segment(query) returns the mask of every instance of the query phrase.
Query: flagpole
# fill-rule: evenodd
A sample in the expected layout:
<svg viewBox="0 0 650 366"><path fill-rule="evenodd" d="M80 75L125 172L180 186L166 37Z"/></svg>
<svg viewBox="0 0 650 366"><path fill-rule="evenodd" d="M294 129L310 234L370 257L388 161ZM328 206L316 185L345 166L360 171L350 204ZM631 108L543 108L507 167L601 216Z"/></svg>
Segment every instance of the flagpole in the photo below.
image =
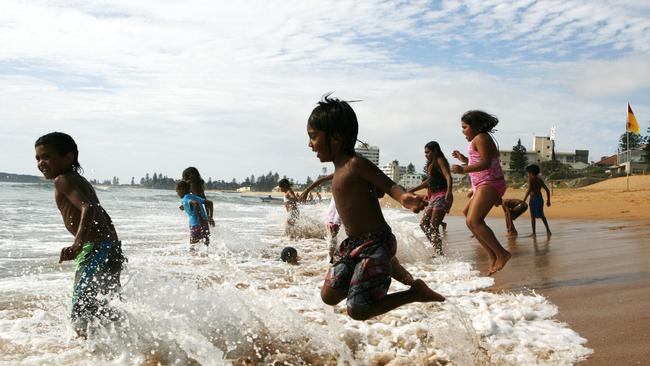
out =
<svg viewBox="0 0 650 366"><path fill-rule="evenodd" d="M628 165L626 171L627 169L627 180L626 178L627 184L627 189L625 190L629 191L630 190L629 185L629 179L631 167L630 154L629 137L629 133L626 127L627 146L627 163Z"/></svg>

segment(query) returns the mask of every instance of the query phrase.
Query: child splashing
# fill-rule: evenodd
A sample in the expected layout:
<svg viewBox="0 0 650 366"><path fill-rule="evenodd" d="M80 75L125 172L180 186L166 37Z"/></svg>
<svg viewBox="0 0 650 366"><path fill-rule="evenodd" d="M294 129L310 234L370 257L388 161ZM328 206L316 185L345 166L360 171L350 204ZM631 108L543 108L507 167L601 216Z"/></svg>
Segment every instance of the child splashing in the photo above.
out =
<svg viewBox="0 0 650 366"><path fill-rule="evenodd" d="M337 236L342 223L340 216L338 214L334 197L331 197L327 215L327 228L330 234L329 241L329 247L328 251L330 264L334 263L336 259L335 258L337 251ZM391 263L391 277L403 284L408 286L412 286L415 280L412 276L401 264L398 259L394 256ZM303 202L309 192L323 183L332 180L335 174L331 174L320 178L313 182L299 197L299 202ZM377 192L377 198L383 198L383 193Z"/></svg>
<svg viewBox="0 0 650 366"><path fill-rule="evenodd" d="M420 226L429 241L433 244L436 254L442 255L442 242L440 236L439 227L443 222L444 217L449 211L453 202L452 187L452 181L448 162L441 150L439 144L435 141L430 141L424 146L424 151L427 161L426 165L427 177L421 184L408 191L413 193L423 188L427 187L428 195L427 194L428 203L420 223Z"/></svg>
<svg viewBox="0 0 650 366"><path fill-rule="evenodd" d="M123 262L127 260L122 255L121 244L110 217L101 205L92 186L80 173L81 167L78 161L78 151L76 143L69 135L59 132L53 132L40 137L35 143L35 154L38 168L43 174L45 178L54 180L56 204L62 215L65 226L75 238L71 246L63 248L60 253L59 263L70 260L75 260L76 266L71 316L74 329L80 337L86 338L89 324L109 320L116 320L119 316L107 305L111 299L118 298L121 287L120 278Z"/></svg>
<svg viewBox="0 0 650 366"><path fill-rule="evenodd" d="M291 182L288 179L284 178L278 182L279 189L284 193L283 199L285 208L288 214L285 227L285 234L291 238L295 238L296 234L294 228L300 216L300 212L297 205L297 198L295 192L293 191Z"/></svg>
<svg viewBox="0 0 650 366"><path fill-rule="evenodd" d="M487 275L490 275L502 269L511 257L510 253L502 247L492 231L485 223L485 218L493 206L500 201L506 190L506 184L500 164L499 153L495 142L490 134L498 123L498 118L485 112L477 110L465 112L461 118L461 124L462 132L469 142L468 149L469 158L465 156L456 149L451 155L467 165L451 165L451 172L458 174L469 174L472 186L472 192L470 200L464 210L467 225L476 238L488 253L492 263Z"/></svg>
<svg viewBox="0 0 650 366"><path fill-rule="evenodd" d="M190 184L186 181L181 180L177 184L176 189L177 195L181 198L183 208L189 220L190 236L190 250L196 250L192 245L203 240L205 245L208 246L209 244L210 231L208 225L208 217L204 207L205 201L203 198L197 195L190 193Z"/></svg>
<svg viewBox="0 0 650 366"><path fill-rule="evenodd" d="M391 279L392 260L396 252L396 240L384 218L377 197L377 190L386 192L405 207L416 212L422 209L425 204L421 197L405 191L386 176L370 161L355 154L354 147L357 138L358 126L356 115L348 103L326 95L310 115L307 126L309 145L321 162L333 162L335 167L332 185L337 210L348 235L338 248L336 255L337 260L328 270L324 284L321 289L321 298L326 304L335 305L347 297L347 314L355 320L364 320L383 314L400 306L413 302L444 301L444 297L430 289L421 279L415 280L409 290L387 294Z"/></svg>
<svg viewBox="0 0 650 366"><path fill-rule="evenodd" d="M205 182L202 178L197 168L193 167L189 167L182 171L182 180L188 182L190 189L190 193L191 193L200 197L205 201L204 203L206 211L208 218L208 222L210 226L214 227L215 223L213 218L213 214L214 210L212 201L206 198L205 191ZM183 209L182 205L180 209Z"/></svg>

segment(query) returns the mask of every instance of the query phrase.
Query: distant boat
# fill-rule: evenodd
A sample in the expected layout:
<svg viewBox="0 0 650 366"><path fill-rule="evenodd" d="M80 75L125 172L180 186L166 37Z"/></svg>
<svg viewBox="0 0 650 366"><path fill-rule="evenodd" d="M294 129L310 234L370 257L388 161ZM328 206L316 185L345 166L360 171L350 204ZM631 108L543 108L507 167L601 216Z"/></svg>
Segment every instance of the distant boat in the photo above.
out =
<svg viewBox="0 0 650 366"><path fill-rule="evenodd" d="M269 195L270 196L264 197L259 197L262 201L263 202L269 202L269 203L282 201L284 200L280 198L276 198Z"/></svg>

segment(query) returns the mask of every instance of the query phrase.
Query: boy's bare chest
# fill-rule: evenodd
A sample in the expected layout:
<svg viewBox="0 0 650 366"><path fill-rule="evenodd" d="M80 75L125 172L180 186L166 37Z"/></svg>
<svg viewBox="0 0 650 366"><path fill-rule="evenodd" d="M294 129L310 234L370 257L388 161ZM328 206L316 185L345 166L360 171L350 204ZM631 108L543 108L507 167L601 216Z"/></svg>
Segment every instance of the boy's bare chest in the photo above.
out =
<svg viewBox="0 0 650 366"><path fill-rule="evenodd" d="M57 194L55 197L56 204L62 216L63 221L66 227L69 230L75 231L78 226L80 218L80 211L75 207L70 202L65 196L61 194Z"/></svg>

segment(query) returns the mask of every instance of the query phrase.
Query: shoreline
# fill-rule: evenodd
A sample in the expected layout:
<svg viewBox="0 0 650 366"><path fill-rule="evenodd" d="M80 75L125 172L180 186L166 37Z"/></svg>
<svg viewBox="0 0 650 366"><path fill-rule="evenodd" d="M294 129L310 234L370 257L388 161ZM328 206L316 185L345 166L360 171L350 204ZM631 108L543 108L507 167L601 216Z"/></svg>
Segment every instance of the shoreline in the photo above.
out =
<svg viewBox="0 0 650 366"><path fill-rule="evenodd" d="M544 206L544 213L550 221L554 219L584 219L633 221L650 220L650 176L630 176L630 190L627 190L627 184L626 177L616 178L580 188L553 188L551 196L551 207ZM454 190L454 202L449 215L456 216L462 216L462 211L469 200L466 195L469 190ZM509 187L503 198L514 198L523 199L526 189L511 188ZM390 197L383 197L381 201L382 207L402 207ZM501 207L493 207L487 217L504 217ZM528 213L524 213L516 222L527 221ZM426 195L426 189L416 192L420 195ZM542 195L546 201L545 191Z"/></svg>
<svg viewBox="0 0 650 366"><path fill-rule="evenodd" d="M495 285L486 291L501 293L533 291L542 295L558 307L557 320L566 323L588 341L585 345L595 352L580 365L624 365L643 364L650 356L647 340L650 336L650 319L646 305L650 300L650 249L647 239L650 235L650 220L619 222L592 220L551 219L549 223L554 234L548 238L544 233L534 237L524 235L530 232L530 224L526 222L518 225L520 237L506 238L505 225L491 224L501 243L514 255L503 270L494 275ZM477 268L487 267L488 259L478 243L468 236L463 245L473 250L472 260ZM580 226L590 228L581 230Z"/></svg>

